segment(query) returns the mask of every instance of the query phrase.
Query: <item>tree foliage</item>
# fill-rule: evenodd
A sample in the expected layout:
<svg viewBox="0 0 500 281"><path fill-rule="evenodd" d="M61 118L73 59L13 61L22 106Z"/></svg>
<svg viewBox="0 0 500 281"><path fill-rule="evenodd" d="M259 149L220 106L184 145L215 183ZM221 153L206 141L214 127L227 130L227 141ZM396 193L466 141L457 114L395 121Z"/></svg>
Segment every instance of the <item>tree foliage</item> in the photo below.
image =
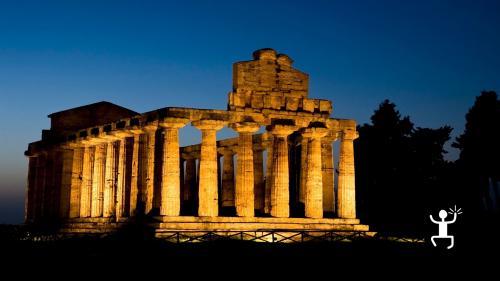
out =
<svg viewBox="0 0 500 281"><path fill-rule="evenodd" d="M427 218L429 210L441 196L435 194L449 165L444 159L444 144L450 139L451 127L446 126L436 129L415 127L408 116L402 117L395 104L385 100L374 113L371 118L372 124L364 124L358 128L360 136L356 143L356 174L358 194L358 204L361 218L373 225L382 227L389 230L413 231L424 224L423 220Z"/></svg>

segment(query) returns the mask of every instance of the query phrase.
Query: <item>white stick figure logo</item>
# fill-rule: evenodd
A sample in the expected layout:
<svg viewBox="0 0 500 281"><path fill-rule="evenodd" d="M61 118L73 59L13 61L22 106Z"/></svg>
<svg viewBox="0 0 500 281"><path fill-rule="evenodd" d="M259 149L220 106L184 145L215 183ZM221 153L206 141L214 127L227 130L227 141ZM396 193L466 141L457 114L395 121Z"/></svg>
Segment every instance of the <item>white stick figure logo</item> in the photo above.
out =
<svg viewBox="0 0 500 281"><path fill-rule="evenodd" d="M450 221L444 221L448 214L445 210L440 210L439 215L441 219L441 221L437 221L433 219L432 215L430 215L430 220L434 223L439 225L439 235L433 236L431 237L431 241L435 248L437 246L434 239L438 238L442 238L451 239L451 244L447 248L447 249L451 249L454 245L454 236L448 235L447 231L448 229L448 224L451 224L455 222L457 218L457 215L462 213L460 207L457 211L456 204L453 210L450 208L448 213L454 215L453 219Z"/></svg>

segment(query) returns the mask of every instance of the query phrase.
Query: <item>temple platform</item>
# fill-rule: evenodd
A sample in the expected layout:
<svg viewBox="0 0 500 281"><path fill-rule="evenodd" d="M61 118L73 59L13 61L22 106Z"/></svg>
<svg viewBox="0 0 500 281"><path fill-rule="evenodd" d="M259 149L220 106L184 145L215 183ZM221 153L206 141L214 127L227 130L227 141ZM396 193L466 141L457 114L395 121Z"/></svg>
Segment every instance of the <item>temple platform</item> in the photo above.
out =
<svg viewBox="0 0 500 281"><path fill-rule="evenodd" d="M238 217L154 217L157 222L150 224L154 229L154 236L174 242L200 242L221 239L229 239L246 240L258 242L302 242L320 240L320 241L329 240L350 240L361 237L372 237L377 233L369 231L369 226L360 224L359 219L341 219L337 218L331 219L289 218L259 217L248 218Z"/></svg>
<svg viewBox="0 0 500 281"><path fill-rule="evenodd" d="M196 217L192 216L162 217L153 217L147 225L150 234L156 238L164 239L174 242L198 242L216 239L227 239L250 240L260 242L279 242L283 240L287 242L301 242L313 240L322 240L326 238L335 240L350 239L354 237L373 237L376 233L369 230L369 226L361 224L358 219L325 218L321 219L302 218L246 217ZM83 235L99 235L112 234L134 223L127 219L121 219L117 221L113 218L78 218L69 220L60 231L64 234Z"/></svg>

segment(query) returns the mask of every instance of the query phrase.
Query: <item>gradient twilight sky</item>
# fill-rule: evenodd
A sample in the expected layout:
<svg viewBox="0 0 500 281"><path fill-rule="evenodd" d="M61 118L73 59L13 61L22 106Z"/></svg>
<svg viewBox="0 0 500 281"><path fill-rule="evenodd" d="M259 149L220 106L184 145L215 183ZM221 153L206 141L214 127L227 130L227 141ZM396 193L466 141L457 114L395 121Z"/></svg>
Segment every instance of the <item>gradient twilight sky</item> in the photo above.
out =
<svg viewBox="0 0 500 281"><path fill-rule="evenodd" d="M500 1L268 1L52 1L1 1L0 8L0 223L20 223L23 219L23 204L28 163L23 155L28 143L39 139L42 129L49 128L48 114L65 109L104 100L141 112L169 106L225 109L231 85L233 62L251 59L251 53L258 48L271 47L295 60L295 67L310 74L310 97L333 100L335 117L354 118L360 123L367 122L379 103L387 98L395 102L402 115L409 115L417 126L436 127L448 124L454 128L454 137L463 131L465 114L480 91L486 89L500 91ZM194 128L181 129L182 144L197 143L201 137ZM457 151L450 151L450 160L457 157ZM232 132L221 132L219 136L230 136Z"/></svg>

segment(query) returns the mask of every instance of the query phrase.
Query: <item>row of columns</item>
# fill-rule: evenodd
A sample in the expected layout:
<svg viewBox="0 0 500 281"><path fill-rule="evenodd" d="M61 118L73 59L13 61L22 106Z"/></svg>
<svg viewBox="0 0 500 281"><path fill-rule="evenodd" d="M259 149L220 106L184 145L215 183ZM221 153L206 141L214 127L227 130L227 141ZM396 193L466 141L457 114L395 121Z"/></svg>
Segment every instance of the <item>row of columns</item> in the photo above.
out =
<svg viewBox="0 0 500 281"><path fill-rule="evenodd" d="M89 142L80 147L63 150L60 210L60 217L112 217L135 216L139 199L143 203L144 213L148 214L154 207L155 156L156 132L159 125L163 130L163 144L159 212L161 216L180 216L181 184L181 168L178 130L190 121L182 118L170 118L157 125L146 127L140 132L124 132L108 139ZM239 134L237 151L236 176L234 180L233 150L222 149L223 160L221 207L235 206L237 217L253 217L255 209L262 210L274 217L290 217L288 142L287 137L299 129L295 126L285 125L275 125L268 128L271 135L268 141L266 179L264 184L262 150L253 151L252 135L261 127L254 122L244 122L229 125ZM324 210L333 210L333 173L324 173L325 169L333 171L333 161L321 161L326 157L331 156L331 152L322 152L322 138L328 134L327 128L304 128L300 130L302 136L301 149L301 164L299 200L305 204L305 217L322 218ZM202 134L198 173L198 216L214 217L219 215L218 168L216 133L226 122L215 120L200 120L191 122ZM355 218L354 160L353 153L353 141L356 137L356 131L343 131L341 135L339 163L337 215L342 218ZM43 191L29 192L49 179L42 177L45 168L35 158L31 156L28 191L27 217L33 216L39 207L36 201L43 196ZM196 181L196 158L186 159L186 170L183 185L192 186ZM185 188L184 199L192 198L192 188ZM323 186L331 185L331 191ZM128 143L131 136L133 141Z"/></svg>

